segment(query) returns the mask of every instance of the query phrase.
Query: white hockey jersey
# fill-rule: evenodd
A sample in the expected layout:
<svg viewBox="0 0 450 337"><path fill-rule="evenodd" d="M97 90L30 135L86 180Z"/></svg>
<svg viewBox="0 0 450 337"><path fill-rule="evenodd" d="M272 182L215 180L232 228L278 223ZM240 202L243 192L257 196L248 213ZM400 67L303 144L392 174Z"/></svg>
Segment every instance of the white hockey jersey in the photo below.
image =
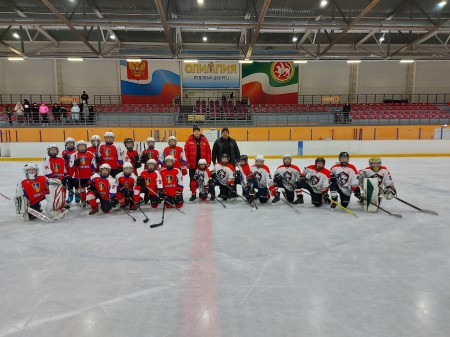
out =
<svg viewBox="0 0 450 337"><path fill-rule="evenodd" d="M301 172L299 167L291 164L290 166L281 165L277 168L274 174L275 177L278 173L279 174L283 177L283 186L285 190L292 191L294 190L295 183L299 180Z"/></svg>
<svg viewBox="0 0 450 337"><path fill-rule="evenodd" d="M342 192L344 194L348 196L352 195L352 190L354 190L359 184L358 178L357 171L354 165L349 164L342 166L339 162L330 169L330 173L331 177L335 177L339 188Z"/></svg>
<svg viewBox="0 0 450 337"><path fill-rule="evenodd" d="M252 165L250 169L251 173L251 177L253 175L257 183L257 187L260 188L266 188L270 185L268 184L273 184L272 178L270 173L270 169L265 165L262 165L259 169L256 165Z"/></svg>
<svg viewBox="0 0 450 337"><path fill-rule="evenodd" d="M364 178L377 178L378 182L378 185L380 189L384 186L385 187L394 186L394 183L388 170L385 166L380 166L379 171L377 172L373 171L370 166L368 167L359 171L358 176L359 181L361 186L362 186L362 182Z"/></svg>
<svg viewBox="0 0 450 337"><path fill-rule="evenodd" d="M306 178L308 185L310 185L314 192L320 194L325 193L328 191L330 183L330 173L328 169L324 168L319 171L316 168L314 164L304 168L303 174Z"/></svg>
<svg viewBox="0 0 450 337"><path fill-rule="evenodd" d="M214 168L216 173L216 177L220 184L225 185L231 185L234 181L235 177L234 175L235 171L235 167L231 164L229 163L225 165L221 163L217 163Z"/></svg>
<svg viewBox="0 0 450 337"><path fill-rule="evenodd" d="M208 168L204 168L206 169L204 170L197 169L195 173L197 177L197 186L200 192L200 193L204 194L208 193L209 183L211 176L210 170Z"/></svg>

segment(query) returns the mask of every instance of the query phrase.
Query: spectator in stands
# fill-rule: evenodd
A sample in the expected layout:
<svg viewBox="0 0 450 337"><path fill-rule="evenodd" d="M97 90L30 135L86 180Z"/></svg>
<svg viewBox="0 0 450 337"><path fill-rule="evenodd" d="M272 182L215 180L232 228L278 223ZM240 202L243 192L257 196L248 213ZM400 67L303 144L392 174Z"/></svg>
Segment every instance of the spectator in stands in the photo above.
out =
<svg viewBox="0 0 450 337"><path fill-rule="evenodd" d="M79 121L80 117L80 109L77 103L78 102L73 102L73 105L71 109L71 114L70 116L73 123L77 123Z"/></svg>
<svg viewBox="0 0 450 337"><path fill-rule="evenodd" d="M61 121L61 110L58 104L57 103L53 103L52 110L53 117L55 122L57 123Z"/></svg>
<svg viewBox="0 0 450 337"><path fill-rule="evenodd" d="M84 103L85 101L86 105L88 104L89 96L86 92L87 91L83 91L83 93L80 97L82 102Z"/></svg>
<svg viewBox="0 0 450 337"><path fill-rule="evenodd" d="M17 117L18 122L21 123L23 122L24 108L21 102L17 102L15 107L13 111L14 113Z"/></svg>
<svg viewBox="0 0 450 337"><path fill-rule="evenodd" d="M14 113L13 110L10 105L6 105L8 106L5 106L4 111L7 117L8 117L9 123L11 125L13 124L13 120L12 118Z"/></svg>
<svg viewBox="0 0 450 337"><path fill-rule="evenodd" d="M343 107L343 110L344 124L349 124L350 122L350 116L351 106L348 101L347 101Z"/></svg>
<svg viewBox="0 0 450 337"><path fill-rule="evenodd" d="M32 106L32 121L34 124L39 123L39 107L37 103L33 103Z"/></svg>
<svg viewBox="0 0 450 337"><path fill-rule="evenodd" d="M199 125L193 125L193 134L186 140L184 148L187 163L188 163L190 182L190 187L192 195L190 201L196 200L196 191L197 187L196 182L194 178L195 173L200 159L205 159L207 163L207 167L209 167L211 163L211 151L210 146L208 140L205 136L201 134Z"/></svg>
<svg viewBox="0 0 450 337"><path fill-rule="evenodd" d="M239 148L235 140L229 137L229 129L226 127L224 127L221 132L221 137L216 140L213 146L212 153L212 159L214 166L217 162L221 162L222 156L225 152L230 156L230 163L235 166L238 162L240 157L240 153Z"/></svg>
<svg viewBox="0 0 450 337"><path fill-rule="evenodd" d="M339 108L336 108L336 109L334 113L334 124L339 124L341 123L342 115L342 114Z"/></svg>
<svg viewBox="0 0 450 337"><path fill-rule="evenodd" d="M41 122L42 120L43 125L48 125L48 117L49 109L45 102L42 102L42 103L39 108L39 113L41 117Z"/></svg>
<svg viewBox="0 0 450 337"><path fill-rule="evenodd" d="M65 106L61 104L60 109L61 121L62 123L66 121L67 114L67 110Z"/></svg>
<svg viewBox="0 0 450 337"><path fill-rule="evenodd" d="M85 123L87 122L89 115L89 107L87 103L84 103L82 107L82 112L80 118L81 121Z"/></svg>
<svg viewBox="0 0 450 337"><path fill-rule="evenodd" d="M24 109L24 113L26 121L28 122L30 121L32 117L31 112L31 106L30 102L26 99L25 98L23 103Z"/></svg>

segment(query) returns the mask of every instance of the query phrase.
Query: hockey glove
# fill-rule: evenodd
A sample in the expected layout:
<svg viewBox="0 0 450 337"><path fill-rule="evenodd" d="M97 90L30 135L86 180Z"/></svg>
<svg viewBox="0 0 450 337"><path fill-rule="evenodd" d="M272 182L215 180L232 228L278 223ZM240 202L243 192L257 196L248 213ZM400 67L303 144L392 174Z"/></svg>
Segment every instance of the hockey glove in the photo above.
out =
<svg viewBox="0 0 450 337"><path fill-rule="evenodd" d="M158 189L158 195L159 199L164 200L165 196L164 190L160 189Z"/></svg>
<svg viewBox="0 0 450 337"><path fill-rule="evenodd" d="M102 158L99 154L95 154L95 159L96 163L100 163L102 159Z"/></svg>
<svg viewBox="0 0 450 337"><path fill-rule="evenodd" d="M361 192L359 187L356 187L353 191L354 194L356 198L361 199L362 195L361 197Z"/></svg>
<svg viewBox="0 0 450 337"><path fill-rule="evenodd" d="M138 163L139 161L139 157L140 156L136 155L132 157L132 159L134 163Z"/></svg>
<svg viewBox="0 0 450 337"><path fill-rule="evenodd" d="M396 190L394 186L390 186L383 191L383 195L385 199L390 200L396 197Z"/></svg>
<svg viewBox="0 0 450 337"><path fill-rule="evenodd" d="M70 156L66 154L63 156L63 159L66 161L64 162L68 162L70 160Z"/></svg>
<svg viewBox="0 0 450 337"><path fill-rule="evenodd" d="M96 192L96 188L94 184L90 184L87 186L87 190L92 192Z"/></svg>
<svg viewBox="0 0 450 337"><path fill-rule="evenodd" d="M141 167L142 166L140 162L139 161L135 161L134 167L137 169Z"/></svg>
<svg viewBox="0 0 450 337"><path fill-rule="evenodd" d="M278 187L282 187L283 185L283 178L281 174L277 173L278 174L275 174L273 181Z"/></svg>
<svg viewBox="0 0 450 337"><path fill-rule="evenodd" d="M79 166L81 162L81 159L80 158L76 158L74 161L74 166Z"/></svg>
<svg viewBox="0 0 450 337"><path fill-rule="evenodd" d="M142 176L138 176L140 177L137 177L136 182L137 185L142 187L146 188L145 181L143 177Z"/></svg>
<svg viewBox="0 0 450 337"><path fill-rule="evenodd" d="M126 198L129 198L130 196L130 192L128 188L124 187L123 186L120 190L121 194Z"/></svg>
<svg viewBox="0 0 450 337"><path fill-rule="evenodd" d="M216 180L216 173L213 169L213 171L211 171L211 179Z"/></svg>
<svg viewBox="0 0 450 337"><path fill-rule="evenodd" d="M323 195L322 193L322 199L324 204L331 204L331 201L329 197L328 193L324 193Z"/></svg>
<svg viewBox="0 0 450 337"><path fill-rule="evenodd" d="M146 153L145 153L141 155L140 162L145 164L147 162L149 158L148 154Z"/></svg>

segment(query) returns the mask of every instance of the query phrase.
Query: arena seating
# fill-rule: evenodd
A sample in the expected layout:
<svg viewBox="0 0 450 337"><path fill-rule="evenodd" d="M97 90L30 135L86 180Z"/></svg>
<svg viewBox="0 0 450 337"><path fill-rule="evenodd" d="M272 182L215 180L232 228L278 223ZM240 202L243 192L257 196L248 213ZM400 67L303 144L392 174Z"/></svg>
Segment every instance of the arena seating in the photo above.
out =
<svg viewBox="0 0 450 337"><path fill-rule="evenodd" d="M128 112L135 113L133 112L154 113L178 113L179 109L178 105L172 104L94 104L94 110L101 113L118 112Z"/></svg>
<svg viewBox="0 0 450 337"><path fill-rule="evenodd" d="M248 104L243 104L239 101L237 101L235 106L232 100L223 101L221 106L221 101L217 100L210 100L207 105L206 100L197 100L194 108L193 106L193 112L197 115L203 115L206 119L213 120L236 120L234 119L242 120L251 119L250 110Z"/></svg>

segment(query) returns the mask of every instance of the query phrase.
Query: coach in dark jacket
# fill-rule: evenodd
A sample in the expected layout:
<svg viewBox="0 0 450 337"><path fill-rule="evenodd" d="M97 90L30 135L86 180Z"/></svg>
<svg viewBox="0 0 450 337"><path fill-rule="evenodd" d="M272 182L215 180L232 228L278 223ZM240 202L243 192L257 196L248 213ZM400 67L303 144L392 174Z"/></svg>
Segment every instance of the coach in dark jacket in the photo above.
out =
<svg viewBox="0 0 450 337"><path fill-rule="evenodd" d="M230 163L235 166L238 160L239 161L240 156L240 152L237 144L235 140L229 137L229 131L226 127L221 130L221 137L216 140L213 146L212 153L212 160L215 165L217 162L221 162L222 154L227 153L230 157Z"/></svg>

